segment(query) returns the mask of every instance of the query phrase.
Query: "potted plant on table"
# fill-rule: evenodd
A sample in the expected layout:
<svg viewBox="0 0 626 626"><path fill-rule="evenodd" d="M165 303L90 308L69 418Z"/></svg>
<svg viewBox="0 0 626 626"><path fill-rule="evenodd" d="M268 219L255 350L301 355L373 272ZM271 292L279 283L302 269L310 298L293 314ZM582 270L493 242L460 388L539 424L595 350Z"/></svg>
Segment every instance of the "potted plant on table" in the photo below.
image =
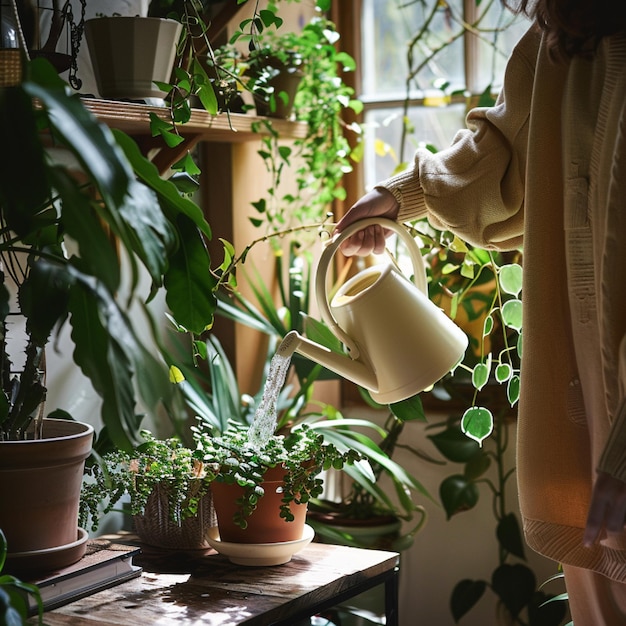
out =
<svg viewBox="0 0 626 626"><path fill-rule="evenodd" d="M145 441L130 451L117 450L106 453L99 464L95 464L88 468L81 495L80 524L85 527L91 519L92 530L97 531L100 516L113 510L123 496L128 495L130 499L129 505L136 532L142 542L162 548L185 549L201 549L210 547L206 541L206 531L216 524L210 488L210 483L199 451L185 447L177 437L161 440L145 429L141 434Z"/></svg>

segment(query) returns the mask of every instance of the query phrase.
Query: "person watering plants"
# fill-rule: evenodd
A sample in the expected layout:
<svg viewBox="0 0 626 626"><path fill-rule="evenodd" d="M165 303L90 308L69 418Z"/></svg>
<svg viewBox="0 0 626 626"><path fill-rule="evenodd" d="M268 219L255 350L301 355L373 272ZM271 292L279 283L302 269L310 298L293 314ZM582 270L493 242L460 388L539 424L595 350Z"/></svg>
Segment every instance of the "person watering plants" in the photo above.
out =
<svg viewBox="0 0 626 626"><path fill-rule="evenodd" d="M503 0L513 11L526 13L534 23L517 45L508 63L502 92L493 108L476 108L467 115L467 128L458 132L451 146L437 153L418 149L412 167L381 183L355 203L336 226L336 233L361 219L378 216L401 221L427 217L436 228L452 231L474 245L494 249L524 248L524 347L518 423L517 469L520 505L526 540L531 548L563 564L570 607L575 626L626 625L626 266L626 2L611 0ZM383 252L386 233L380 226L370 226L342 242L341 251L348 256Z"/></svg>

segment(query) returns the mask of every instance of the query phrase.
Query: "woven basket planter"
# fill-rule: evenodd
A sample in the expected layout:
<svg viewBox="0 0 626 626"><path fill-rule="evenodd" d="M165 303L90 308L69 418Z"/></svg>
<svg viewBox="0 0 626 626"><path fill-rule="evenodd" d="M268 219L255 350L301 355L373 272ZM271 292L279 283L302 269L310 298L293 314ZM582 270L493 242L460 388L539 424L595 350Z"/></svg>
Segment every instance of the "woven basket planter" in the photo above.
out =
<svg viewBox="0 0 626 626"><path fill-rule="evenodd" d="M212 495L210 489L200 500L197 515L183 519L178 523L172 519L170 508L168 488L158 484L148 499L143 515L135 515L133 518L135 529L142 542L154 546L170 549L206 549L210 547L206 539L209 529L217 524L213 503Z"/></svg>

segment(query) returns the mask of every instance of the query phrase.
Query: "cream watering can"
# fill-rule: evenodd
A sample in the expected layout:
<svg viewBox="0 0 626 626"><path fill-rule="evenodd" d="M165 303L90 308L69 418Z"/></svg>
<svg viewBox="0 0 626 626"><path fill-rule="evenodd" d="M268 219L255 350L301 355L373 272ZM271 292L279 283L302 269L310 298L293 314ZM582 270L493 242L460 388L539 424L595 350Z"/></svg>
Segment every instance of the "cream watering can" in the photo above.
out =
<svg viewBox="0 0 626 626"><path fill-rule="evenodd" d="M327 245L320 258L315 281L316 298L322 319L346 347L348 354L338 354L304 337L294 330L287 334L278 349L278 354L288 357L297 352L351 381L369 390L373 398L381 404L394 403L419 393L439 380L461 361L468 344L467 336L449 317L428 298L425 267L419 248L407 230L394 221L378 218L368 218L350 225ZM391 264L369 267L342 284L329 304L326 287L328 271L333 257L342 241L371 224L378 224L397 233L407 246L413 266L415 284L409 280Z"/></svg>

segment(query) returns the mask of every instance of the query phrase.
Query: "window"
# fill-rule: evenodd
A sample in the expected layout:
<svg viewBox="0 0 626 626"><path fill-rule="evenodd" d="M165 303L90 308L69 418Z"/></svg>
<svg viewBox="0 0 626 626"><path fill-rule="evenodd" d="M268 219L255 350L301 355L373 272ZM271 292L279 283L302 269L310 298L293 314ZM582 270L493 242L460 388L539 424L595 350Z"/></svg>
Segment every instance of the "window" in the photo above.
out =
<svg viewBox="0 0 626 626"><path fill-rule="evenodd" d="M366 188L387 177L409 160L418 144L427 143L438 149L448 145L456 132L463 124L468 105L478 104L481 93L496 94L500 87L507 59L514 45L528 26L528 22L504 8L498 0L358 0L360 4L360 39L359 63L361 92L359 96L365 104L366 142L363 165L363 180ZM402 125L406 110L407 123Z"/></svg>

